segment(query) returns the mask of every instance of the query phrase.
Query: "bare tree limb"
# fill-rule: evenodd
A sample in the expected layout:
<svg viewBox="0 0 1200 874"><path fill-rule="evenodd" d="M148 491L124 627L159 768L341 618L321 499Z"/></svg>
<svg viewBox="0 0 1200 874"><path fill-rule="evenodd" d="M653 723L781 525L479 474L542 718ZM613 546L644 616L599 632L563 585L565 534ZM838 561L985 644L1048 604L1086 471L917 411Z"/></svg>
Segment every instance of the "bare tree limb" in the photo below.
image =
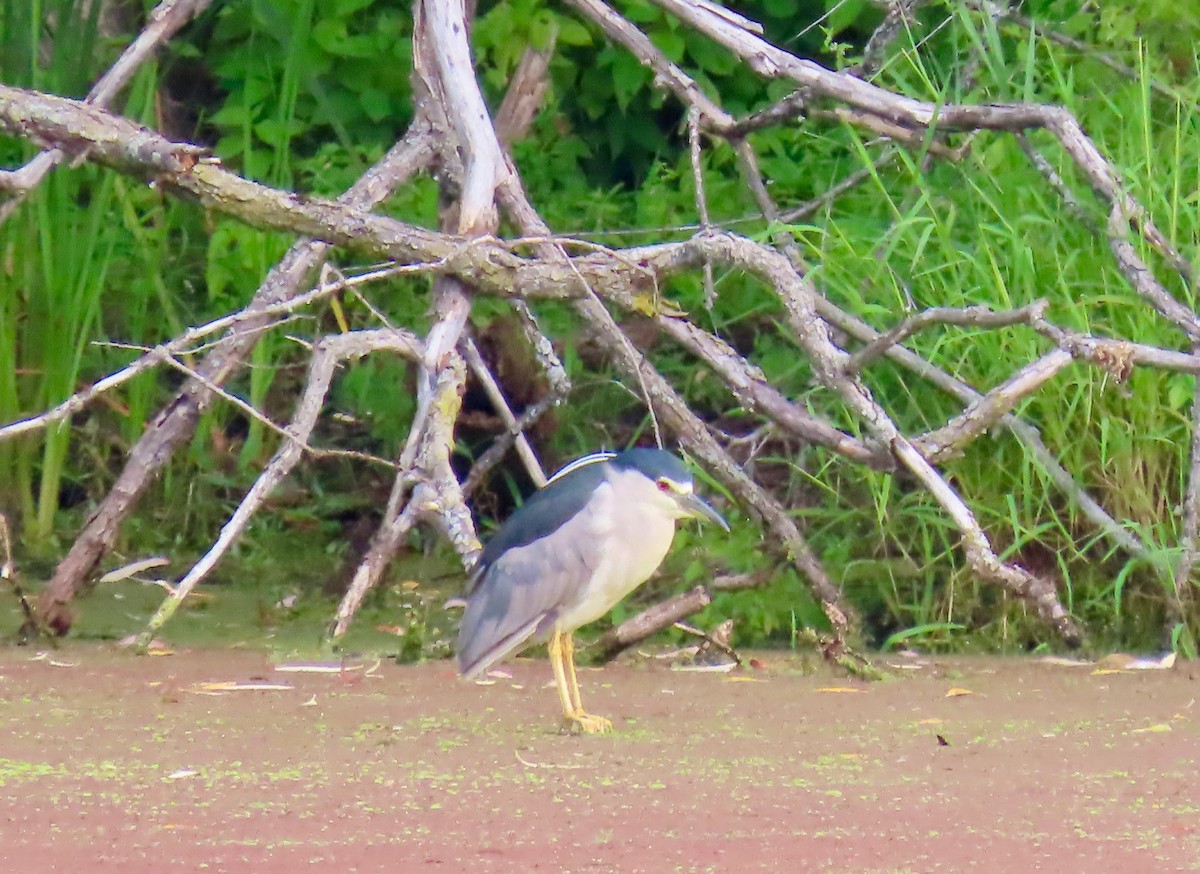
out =
<svg viewBox="0 0 1200 874"><path fill-rule="evenodd" d="M929 325L936 324L990 328L1006 327L1019 324L1030 324L1042 316L1049 304L1043 299L1013 310L994 313L986 304L961 308L939 307L927 309L908 317L861 349L851 355L846 367L847 373L858 373L870 362L882 355L888 348L905 340Z"/></svg>
<svg viewBox="0 0 1200 874"><path fill-rule="evenodd" d="M1055 453L1046 446L1037 429L1012 414L1001 418L1001 423L1021 441L1054 483L1091 522L1110 540L1131 554L1146 557L1155 554L1141 539L1109 514L1075 479L1059 462ZM982 400L983 395L964 382L949 374L903 346L892 346L885 353L889 358L949 394L969 404ZM826 300L817 300L818 310L829 323L861 341L868 342L880 336L875 329Z"/></svg>
<svg viewBox="0 0 1200 874"><path fill-rule="evenodd" d="M948 105L938 106L893 93L848 74L832 71L810 60L799 59L745 29L734 26L713 12L710 5L688 0L652 0L657 5L743 59L751 69L765 78L783 78L810 89L815 95L832 98L865 115L845 111L845 118L852 122L869 116L910 129L936 128L945 131L993 130L1015 132L1041 127L1054 135L1095 192L1119 211L1120 219L1139 231L1191 286L1196 280L1195 271L1154 224L1147 211L1128 194L1120 182L1117 170L1100 152L1069 112L1058 106L1027 104Z"/></svg>
<svg viewBox="0 0 1200 874"><path fill-rule="evenodd" d="M320 283L309 291L294 298L255 310L248 308L187 330L171 340L150 348L128 344L110 343L106 345L139 350L144 353L121 369L111 373L52 408L41 413L0 426L0 442L28 433L37 431L69 418L87 407L100 396L125 384L137 376L180 354L195 354L206 349L195 347L196 342L219 332L238 333L246 322L256 323L250 331L260 335L285 323L285 319L264 322L263 319L292 314L311 303L324 299L336 293L387 277L428 272L432 269L425 265L394 265L351 277L339 276L336 281Z"/></svg>
<svg viewBox="0 0 1200 874"><path fill-rule="evenodd" d="M711 594L705 586L699 585L654 605L604 633L593 645L596 651L595 659L600 662L609 661L622 651L661 630L667 628L709 605L712 599Z"/></svg>
<svg viewBox="0 0 1200 874"><path fill-rule="evenodd" d="M1000 385L986 393L943 427L913 440L914 444L930 463L941 463L960 454L966 445L985 433L1011 412L1020 401L1039 389L1043 384L1072 362L1071 354L1062 350L1055 350L1019 370Z"/></svg>
<svg viewBox="0 0 1200 874"><path fill-rule="evenodd" d="M600 0L564 0L567 4L598 25L611 40L623 46L654 72L656 81L676 94L685 105L696 108L704 117L706 125L719 132L731 130L736 121L714 101L680 67L669 61L645 34Z"/></svg>
<svg viewBox="0 0 1200 874"><path fill-rule="evenodd" d="M1037 578L1020 568L1003 563L994 553L975 517L962 500L896 426L863 386L845 376L846 354L832 344L825 322L818 316L817 296L792 268L785 256L748 241L727 236L717 239L710 236L713 244L722 251L727 261L758 275L774 287L787 309L790 326L810 356L818 379L842 398L879 440L888 442L899 460L940 503L962 533L966 557L973 571L982 578L999 583L1030 603L1042 619L1054 627L1066 642L1077 644L1082 640L1081 632L1059 601L1052 583Z"/></svg>
<svg viewBox="0 0 1200 874"><path fill-rule="evenodd" d="M693 453L749 507L763 520L776 540L776 546L808 579L837 635L839 648L843 646L851 621L837 588L828 576L793 520L782 505L750 478L716 441L702 423L655 368L635 352L606 309L595 297L584 297L576 303L577 309L616 365L644 386L650 403L688 450ZM501 202L513 221L527 235L550 236L548 228L530 204L514 174L501 190ZM545 245L542 251L547 259L566 259L565 253L556 247Z"/></svg>
<svg viewBox="0 0 1200 874"><path fill-rule="evenodd" d="M61 634L68 630L73 619L67 603L114 541L119 526L146 488L179 446L189 439L204 409L213 397L204 384L191 382L158 415L130 452L125 466L101 505L95 510L39 597L38 612L45 624ZM210 383L221 384L233 373L256 343L260 328L274 317L264 312L295 297L306 278L323 262L330 248L317 240L296 243L265 279L245 312L222 343L207 354L196 370ZM419 118L400 142L343 196L347 202L362 206L377 204L397 185L427 162L433 154L431 128Z"/></svg>
<svg viewBox="0 0 1200 874"><path fill-rule="evenodd" d="M700 136L700 111L694 107L690 107L688 115L688 126L690 159L693 175L695 198L701 233L707 231L711 225L704 182ZM711 262L705 261L702 267L706 308L711 311L716 299L716 293Z"/></svg>
<svg viewBox="0 0 1200 874"><path fill-rule="evenodd" d="M471 339L467 337L462 340L461 348L468 366L483 387L497 413L510 433L514 433L517 451L522 460L531 479L538 488L546 485L547 477L534 451L507 402L500 387Z"/></svg>
<svg viewBox="0 0 1200 874"><path fill-rule="evenodd" d="M228 550L240 537L254 515L280 482L284 479L300 459L318 419L337 367L346 358L363 356L382 349L393 351L415 362L420 360L424 350L419 340L407 332L389 328L324 337L314 349L307 384L279 448L225 525L213 545L172 589L136 640L136 649L144 653L155 636L197 585L204 580Z"/></svg>
<svg viewBox="0 0 1200 874"><path fill-rule="evenodd" d="M509 450L518 436L530 428L548 411L566 400L571 388L569 377L550 340L542 331L532 311L524 300L514 298L510 303L517 315L523 331L548 381L548 392L534 404L529 405L512 426L494 440L491 446L476 460L463 484L463 494L469 497Z"/></svg>
<svg viewBox="0 0 1200 874"><path fill-rule="evenodd" d="M212 0L163 0L150 13L147 25L107 72L93 87L85 99L88 103L100 107L108 107L147 58L184 26L207 8ZM16 171L0 171L0 191L10 191L10 196L0 204L0 226L6 221L25 198L64 157L60 150L52 148L39 154L22 168Z"/></svg>
<svg viewBox="0 0 1200 874"><path fill-rule="evenodd" d="M376 583L410 525L423 518L440 523L468 566L479 547L474 525L450 465L454 429L466 380L465 364L456 350L471 311L465 284L456 277L441 276L434 285L434 322L426 337L418 377L417 408L385 515L341 602L331 634L335 641L344 635L365 594ZM443 161L458 170L458 215L448 217L458 232L470 236L493 233L496 228L495 189L508 172L502 151L474 76L467 36L469 29L463 0L421 2L416 6L413 35L416 82L425 91L444 154L455 149L457 161ZM416 484L404 510L406 487Z"/></svg>
<svg viewBox="0 0 1200 874"><path fill-rule="evenodd" d="M660 315L657 322L678 342L720 375L745 410L764 414L790 433L802 439L827 448L851 460L882 469L889 469L894 464L889 453L882 453L859 440L808 414L771 385L761 371L749 364L723 341L683 319Z"/></svg>
<svg viewBox="0 0 1200 874"><path fill-rule="evenodd" d="M744 130L637 29L598 0L568 1L633 53L687 106L700 232L680 242L613 250L555 239L529 202L490 122L471 62L464 0L425 0L417 6L414 63L424 91L416 102L430 113L417 164L424 168L439 151L446 207L442 232L372 214L373 194L362 190L337 202L270 189L227 172L195 146L174 142L92 106L0 85L0 130L152 180L154 184L261 227L280 228L318 239L293 250L219 344L205 356L184 393L152 429L155 438L138 447L112 493L59 569L43 597L47 609L60 605L110 542L115 526L152 476L272 319L265 310L295 297L298 286L333 244L397 260L407 269L435 273L432 327L421 345L417 414L400 460L384 520L337 615L337 637L413 523L439 525L468 565L479 545L449 460L467 365L458 353L474 293L512 298L552 382L565 374L522 299L570 299L601 347L644 395L657 432L659 420L765 522L779 548L806 574L843 643L848 621L840 596L784 507L731 458L710 430L621 330L606 304L648 314L683 347L709 365L744 407L769 417L778 428L880 469L904 468L934 496L962 534L964 554L975 573L1023 598L1068 641L1078 641L1080 630L1062 607L1053 583L999 560L968 506L931 464L1001 421L1025 439L1058 482L1113 539L1134 550L1146 547L1108 516L1053 460L1035 432L1009 414L1014 405L1074 359L1086 360L1119 376L1135 363L1195 371L1198 356L1072 334L1047 323L1035 305L1013 314L935 312L916 315L882 336L838 310L805 278L797 247L778 234L786 255L748 239L711 229L701 164L700 128L731 140L748 186L766 217L780 218ZM865 127L933 154L954 158L963 152L930 137L954 131L1047 129L1109 210L1108 237L1115 259L1140 294L1191 338L1200 341L1200 319L1157 280L1126 236L1135 231L1192 286L1192 267L1156 227L1073 117L1060 107L1017 104L939 106L897 94L790 54L762 39L760 27L708 0L653 0L687 26L715 40L765 78L787 80L798 89L788 108ZM867 428L869 440L850 437L788 399L721 339L700 329L660 304L664 281L683 272L704 271L711 298L713 266L748 272L772 289L784 306L787 324L820 384ZM1008 319L1029 323L1058 347L983 396L898 345L933 320L997 328ZM901 362L971 404L944 428L918 438L907 438L854 374L879 354ZM495 239L497 193L506 212L528 238L505 243ZM525 417L514 416L492 380L496 402L515 441ZM831 333L833 324L868 344L849 357ZM235 538L263 497L255 492L229 523ZM893 0L893 29L876 34L881 45L915 5L914 0ZM264 472L255 488L267 488L295 462L286 459ZM533 118L513 87L512 117ZM545 79L545 57L529 76L533 94ZM227 538L214 545L212 562L227 548ZM473 365L486 378L488 369L475 354ZM289 440L280 452L304 450Z"/></svg>

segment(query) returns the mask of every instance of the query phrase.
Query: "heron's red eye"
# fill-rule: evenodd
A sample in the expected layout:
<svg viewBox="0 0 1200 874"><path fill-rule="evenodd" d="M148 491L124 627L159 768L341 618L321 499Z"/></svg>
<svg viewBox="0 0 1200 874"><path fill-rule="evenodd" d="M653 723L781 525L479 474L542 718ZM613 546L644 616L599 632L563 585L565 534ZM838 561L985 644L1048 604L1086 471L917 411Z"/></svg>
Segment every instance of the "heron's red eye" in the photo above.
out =
<svg viewBox="0 0 1200 874"><path fill-rule="evenodd" d="M657 482L657 486L659 490L663 492L667 492L671 491L671 486L669 482L665 479L658 479Z"/></svg>

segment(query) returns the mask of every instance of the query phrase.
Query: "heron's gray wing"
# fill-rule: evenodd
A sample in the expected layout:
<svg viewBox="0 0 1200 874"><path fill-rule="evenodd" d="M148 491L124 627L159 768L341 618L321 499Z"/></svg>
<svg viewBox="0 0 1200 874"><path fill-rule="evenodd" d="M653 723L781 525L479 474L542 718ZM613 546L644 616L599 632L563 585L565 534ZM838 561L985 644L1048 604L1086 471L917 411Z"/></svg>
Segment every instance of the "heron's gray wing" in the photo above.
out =
<svg viewBox="0 0 1200 874"><path fill-rule="evenodd" d="M509 548L486 565L468 597L456 648L460 673L468 677L477 675L495 662L517 650L534 636L549 631L560 609L575 603L581 590L591 579L602 558L603 535L611 523L594 513L595 504L607 506L611 501L599 500L585 506L544 537ZM592 493L601 499L611 487L602 482Z"/></svg>
<svg viewBox="0 0 1200 874"><path fill-rule="evenodd" d="M588 503L605 477L602 463L589 463L561 476L529 497L521 507L514 511L485 545L469 579L467 590L469 595L486 575L489 568L502 556L515 549L548 537L579 514Z"/></svg>

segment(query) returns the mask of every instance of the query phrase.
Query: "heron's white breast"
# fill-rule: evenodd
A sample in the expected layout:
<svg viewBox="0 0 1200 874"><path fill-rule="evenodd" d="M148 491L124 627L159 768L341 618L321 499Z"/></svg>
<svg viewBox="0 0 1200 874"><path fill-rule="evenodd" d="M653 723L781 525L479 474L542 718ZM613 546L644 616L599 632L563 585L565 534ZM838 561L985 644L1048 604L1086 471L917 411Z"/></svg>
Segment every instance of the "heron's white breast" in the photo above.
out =
<svg viewBox="0 0 1200 874"><path fill-rule="evenodd" d="M596 620L607 613L614 605L648 579L660 565L670 548L675 531L675 519L655 509L658 496L653 482L637 472L610 470L607 481L600 486L594 499L595 513L587 534L596 538L600 560L583 597L565 609L556 623L561 630L569 631Z"/></svg>

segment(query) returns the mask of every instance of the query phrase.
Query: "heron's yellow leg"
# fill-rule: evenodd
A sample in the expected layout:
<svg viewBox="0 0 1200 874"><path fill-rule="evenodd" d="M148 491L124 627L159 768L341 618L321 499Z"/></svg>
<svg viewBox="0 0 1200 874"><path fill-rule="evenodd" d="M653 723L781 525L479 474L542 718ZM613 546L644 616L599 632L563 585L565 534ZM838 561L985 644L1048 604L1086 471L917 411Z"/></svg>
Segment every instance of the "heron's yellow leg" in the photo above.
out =
<svg viewBox="0 0 1200 874"><path fill-rule="evenodd" d="M570 698L574 709L578 712L584 712L574 659L574 649L573 636L569 634L564 636L562 645Z"/></svg>
<svg viewBox="0 0 1200 874"><path fill-rule="evenodd" d="M612 722L607 718L587 713L583 708L574 659L574 646L572 634L564 634L560 643L569 689L569 696L574 709L574 719L586 733L601 733L613 730Z"/></svg>
<svg viewBox="0 0 1200 874"><path fill-rule="evenodd" d="M564 664L563 635L556 629L552 634L548 644L548 653L565 719L569 721L574 720L576 710L572 701Z"/></svg>

